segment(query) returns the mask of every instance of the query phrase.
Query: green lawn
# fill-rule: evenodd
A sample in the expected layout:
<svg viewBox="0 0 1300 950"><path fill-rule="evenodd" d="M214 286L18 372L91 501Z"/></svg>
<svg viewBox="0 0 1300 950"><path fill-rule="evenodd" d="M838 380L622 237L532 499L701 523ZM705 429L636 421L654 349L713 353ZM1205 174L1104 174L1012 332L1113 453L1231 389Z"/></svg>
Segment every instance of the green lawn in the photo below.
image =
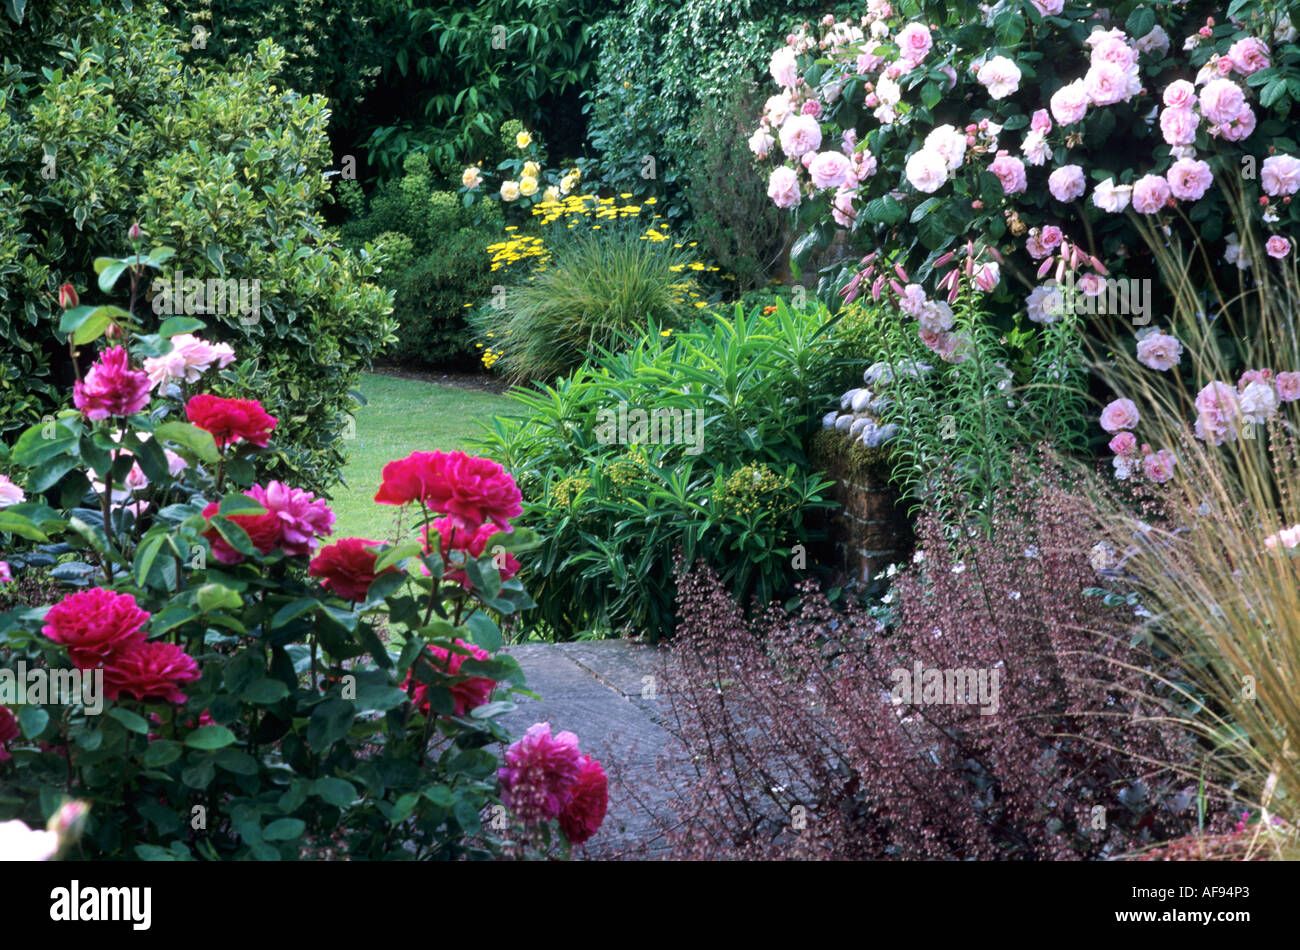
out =
<svg viewBox="0 0 1300 950"><path fill-rule="evenodd" d="M487 393L367 373L359 386L368 403L356 413L355 437L344 442L348 460L343 472L344 485L337 487L331 504L337 516L333 537L359 536L379 540L389 540L396 526L398 509L374 503L373 497L379 486L383 464L416 451L469 449L468 441L481 433L479 422L488 422L494 415L510 413L515 405L503 397Z"/></svg>

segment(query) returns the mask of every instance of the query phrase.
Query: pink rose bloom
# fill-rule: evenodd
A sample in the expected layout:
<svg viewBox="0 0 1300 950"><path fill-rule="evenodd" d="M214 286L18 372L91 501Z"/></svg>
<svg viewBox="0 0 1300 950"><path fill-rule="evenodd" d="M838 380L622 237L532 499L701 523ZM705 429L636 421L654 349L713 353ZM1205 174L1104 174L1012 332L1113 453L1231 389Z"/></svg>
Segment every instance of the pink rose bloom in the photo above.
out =
<svg viewBox="0 0 1300 950"><path fill-rule="evenodd" d="M847 155L852 156L856 148L858 137L857 131L851 128L843 131L841 137L841 150Z"/></svg>
<svg viewBox="0 0 1300 950"><path fill-rule="evenodd" d="M1143 365L1158 371L1165 371L1177 366L1181 358L1182 346L1179 340L1172 335L1162 332L1155 332L1143 337L1137 344L1137 358Z"/></svg>
<svg viewBox="0 0 1300 950"><path fill-rule="evenodd" d="M1289 240L1279 235L1272 235L1265 244L1266 253L1271 257L1278 259L1286 258L1290 253L1291 249L1291 245Z"/></svg>
<svg viewBox="0 0 1300 950"><path fill-rule="evenodd" d="M1196 93L1194 85L1189 81L1180 79L1173 82L1163 91L1163 104L1170 108L1191 108L1196 102Z"/></svg>
<svg viewBox="0 0 1300 950"><path fill-rule="evenodd" d="M1266 549L1275 550L1279 544L1288 549L1300 546L1300 523L1290 528L1283 529L1278 533L1265 538L1263 542Z"/></svg>
<svg viewBox="0 0 1300 950"><path fill-rule="evenodd" d="M1138 53L1122 39L1112 36L1108 36L1093 46L1090 58L1090 64L1108 63L1118 66L1123 70L1137 63Z"/></svg>
<svg viewBox="0 0 1300 950"><path fill-rule="evenodd" d="M1145 476L1152 482L1161 483L1168 481L1172 477L1176 459L1173 453L1167 449L1163 449L1157 452L1146 455L1142 460L1142 469Z"/></svg>
<svg viewBox="0 0 1300 950"><path fill-rule="evenodd" d="M1109 449L1116 455L1124 456L1132 454L1136 452L1137 446L1136 439L1133 433L1126 431L1120 431L1111 439L1108 445Z"/></svg>
<svg viewBox="0 0 1300 950"><path fill-rule="evenodd" d="M187 697L180 689L181 684L201 678L197 662L177 645L162 640L137 644L108 658L104 665L104 694L115 701L123 692L141 701L160 700L179 705L186 702Z"/></svg>
<svg viewBox="0 0 1300 950"><path fill-rule="evenodd" d="M910 184L919 191L925 193L933 193L947 181L948 167L943 157L934 152L923 148L908 158L905 167L905 174Z"/></svg>
<svg viewBox="0 0 1300 950"><path fill-rule="evenodd" d="M1223 413L1211 410L1207 412L1201 412L1196 419L1194 429L1195 436L1210 445L1215 446L1221 445L1230 438L1235 438L1234 430L1230 424L1228 416Z"/></svg>
<svg viewBox="0 0 1300 950"><path fill-rule="evenodd" d="M326 502L309 492L287 486L277 481L269 481L264 489L254 484L246 494L256 498L280 523L281 538L279 545L287 555L308 556L319 546L321 536L331 534L335 516Z"/></svg>
<svg viewBox="0 0 1300 950"><path fill-rule="evenodd" d="M1163 208L1171 196L1171 190L1167 181L1161 176L1148 173L1133 184L1132 205L1135 210L1143 214L1155 214Z"/></svg>
<svg viewBox="0 0 1300 950"><path fill-rule="evenodd" d="M770 152L771 148L775 142L775 138L765 129L760 128L753 133L748 142L749 147L752 153L760 159L766 159Z"/></svg>
<svg viewBox="0 0 1300 950"><path fill-rule="evenodd" d="M820 101L816 99L807 99L800 108L800 114L809 115L815 118L820 118L822 111L822 107Z"/></svg>
<svg viewBox="0 0 1300 950"><path fill-rule="evenodd" d="M801 198L797 173L792 169L786 166L779 166L772 171L769 181L767 193L777 207L785 209L792 208L801 203Z"/></svg>
<svg viewBox="0 0 1300 950"><path fill-rule="evenodd" d="M1240 413L1237 390L1229 384L1219 381L1213 381L1199 391L1195 401L1195 406L1199 413L1219 413L1228 418L1236 418Z"/></svg>
<svg viewBox="0 0 1300 950"><path fill-rule="evenodd" d="M74 383L74 405L90 420L100 420L113 416L129 416L142 410L148 405L151 386L147 373L130 368L127 350L119 345L104 351L87 372L84 380Z"/></svg>
<svg viewBox="0 0 1300 950"><path fill-rule="evenodd" d="M837 190L832 203L832 216L836 223L845 228L851 228L856 218L856 212L854 206L855 192L853 188L843 187Z"/></svg>
<svg viewBox="0 0 1300 950"><path fill-rule="evenodd" d="M978 81L985 86L991 98L995 100L1005 98L1018 90L1022 72L1013 61L1004 56L994 56L979 67L977 75Z"/></svg>
<svg viewBox="0 0 1300 950"><path fill-rule="evenodd" d="M1105 280L1099 274L1089 272L1080 277L1077 283L1077 288L1079 292L1088 297L1096 297L1102 294L1105 290Z"/></svg>
<svg viewBox="0 0 1300 950"><path fill-rule="evenodd" d="M819 189L838 188L846 184L846 177L850 169L850 161L843 153L836 151L824 151L816 154L812 159L808 167L812 183Z"/></svg>
<svg viewBox="0 0 1300 950"><path fill-rule="evenodd" d="M805 115L796 115L787 119L780 129L780 142L785 153L789 157L797 158L820 149L822 142L822 133L819 123L815 118Z"/></svg>
<svg viewBox="0 0 1300 950"><path fill-rule="evenodd" d="M1160 125L1165 142L1170 145L1188 145L1194 142L1199 122L1199 118L1191 107L1170 107L1163 110L1160 115Z"/></svg>
<svg viewBox="0 0 1300 950"><path fill-rule="evenodd" d="M1049 251L1054 249L1062 243L1063 237L1063 233L1059 227L1054 225L1046 225L1041 229L1040 236L1040 240L1043 247Z"/></svg>
<svg viewBox="0 0 1300 950"><path fill-rule="evenodd" d="M1046 109L1038 109L1032 115L1030 125L1030 129L1043 135L1050 133L1053 127L1053 124Z"/></svg>
<svg viewBox="0 0 1300 950"><path fill-rule="evenodd" d="M1126 209L1130 203L1133 186L1127 185L1117 185L1112 177L1097 184L1093 194L1093 201L1094 205L1109 213L1119 213Z"/></svg>
<svg viewBox="0 0 1300 950"><path fill-rule="evenodd" d="M1245 103L1243 90L1230 79L1216 78L1207 83L1201 91L1199 98L1202 114L1212 123L1225 124L1233 120L1240 112Z"/></svg>
<svg viewBox="0 0 1300 950"><path fill-rule="evenodd" d="M944 74L948 79L947 88L950 89L954 88L957 82L957 75L956 70L951 66L945 65L940 68L940 72Z"/></svg>
<svg viewBox="0 0 1300 950"><path fill-rule="evenodd" d="M197 382L200 376L214 365L223 369L234 361L235 353L229 344L211 344L191 334L178 334L170 339L173 350L164 356L144 359L143 367L154 387L171 379L181 379L189 383Z"/></svg>
<svg viewBox="0 0 1300 950"><path fill-rule="evenodd" d="M955 317L951 307L945 301L927 301L921 309L918 320L922 329L932 334L941 334L951 329L955 321Z"/></svg>
<svg viewBox="0 0 1300 950"><path fill-rule="evenodd" d="M1050 98L1049 105L1052 116L1062 125L1068 125L1081 121L1085 116L1090 100L1089 94L1083 80L1078 79L1057 90Z"/></svg>
<svg viewBox="0 0 1300 950"><path fill-rule="evenodd" d="M1262 383L1272 385L1273 373L1270 369L1246 370L1240 378L1238 382L1238 389L1243 390L1252 382Z"/></svg>
<svg viewBox="0 0 1300 950"><path fill-rule="evenodd" d="M1064 0L1032 0L1034 7L1044 16L1059 16L1063 10L1064 4Z"/></svg>
<svg viewBox="0 0 1300 950"><path fill-rule="evenodd" d="M914 64L919 64L927 56L933 45L930 31L927 26L917 23L909 23L898 32L896 38L900 51L901 58L909 61Z"/></svg>
<svg viewBox="0 0 1300 950"><path fill-rule="evenodd" d="M1241 39L1232 44L1227 53L1227 58L1238 72L1244 75L1249 75L1262 69L1268 68L1271 64L1267 46L1260 38L1250 36Z"/></svg>
<svg viewBox="0 0 1300 950"><path fill-rule="evenodd" d="M921 284L911 283L906 286L899 298L899 307L905 313L911 316L919 318L927 301L925 292Z"/></svg>
<svg viewBox="0 0 1300 950"><path fill-rule="evenodd" d="M1091 104L1101 106L1119 103L1132 96L1136 91L1133 71L1113 62L1101 61L1093 64L1085 75L1083 81Z"/></svg>
<svg viewBox="0 0 1300 950"><path fill-rule="evenodd" d="M1139 416L1137 408L1132 399L1122 398L1110 402L1103 410L1100 417L1100 425L1107 432L1116 433L1122 430L1131 430L1139 424Z"/></svg>
<svg viewBox="0 0 1300 950"><path fill-rule="evenodd" d="M1178 159L1165 174L1173 196L1181 200L1199 200L1206 192L1213 182L1213 175L1207 162L1202 160Z"/></svg>
<svg viewBox="0 0 1300 950"><path fill-rule="evenodd" d="M861 75L876 71L883 61L882 57L872 54L858 54L856 61L856 72Z"/></svg>
<svg viewBox="0 0 1300 950"><path fill-rule="evenodd" d="M1266 194L1273 197L1294 195L1300 188L1300 159L1284 154L1267 157L1263 162L1261 168L1261 185Z"/></svg>
<svg viewBox="0 0 1300 950"><path fill-rule="evenodd" d="M780 94L769 97L766 101L764 107L764 114L773 125L781 125L790 114L793 105L789 94Z"/></svg>
<svg viewBox="0 0 1300 950"><path fill-rule="evenodd" d="M0 561L0 585L11 583L13 578L9 564L4 561ZM0 748L0 762L5 761L2 748Z"/></svg>
<svg viewBox="0 0 1300 950"><path fill-rule="evenodd" d="M1279 401L1285 402L1294 401L1300 398L1300 372L1289 372L1278 373L1274 381L1275 387Z"/></svg>
<svg viewBox="0 0 1300 950"><path fill-rule="evenodd" d="M22 489L6 476L0 473L0 509L22 503L25 499L25 495Z"/></svg>
<svg viewBox="0 0 1300 950"><path fill-rule="evenodd" d="M1046 142L1042 133L1030 131L1026 136L1022 146L1022 151L1028 161L1035 166L1042 166L1051 156L1051 148Z"/></svg>
<svg viewBox="0 0 1300 950"><path fill-rule="evenodd" d="M1210 126L1210 135L1219 136L1231 142L1240 142L1247 138L1254 132L1256 125L1256 117L1248 105L1243 105L1241 110L1231 123Z"/></svg>
<svg viewBox="0 0 1300 950"><path fill-rule="evenodd" d="M854 152L852 158L854 179L859 182L874 175L877 170L877 161L874 155L866 149Z"/></svg>
<svg viewBox="0 0 1300 950"><path fill-rule="evenodd" d="M1031 228L1025 243L1025 248L1027 253L1035 260L1040 260L1050 255L1050 250L1043 246L1041 239L1041 233L1039 228Z"/></svg>
<svg viewBox="0 0 1300 950"><path fill-rule="evenodd" d="M1085 192L1085 180L1081 166L1072 164L1063 166L1053 171L1049 177L1048 184L1049 191L1056 200L1062 202L1067 202L1077 199Z"/></svg>
<svg viewBox="0 0 1300 950"><path fill-rule="evenodd" d="M1027 186L1026 172L1024 164L1020 159L1007 155L1000 155L990 163L988 170L996 176L1002 185L1005 194L1014 194L1024 192Z"/></svg>
<svg viewBox="0 0 1300 950"><path fill-rule="evenodd" d="M524 737L510 746L503 757L504 764L498 773L502 788L502 801L526 825L534 825L558 818L570 798L572 788L580 772L580 754L577 736L567 730L552 737L550 723L536 723L527 730Z"/></svg>
<svg viewBox="0 0 1300 950"><path fill-rule="evenodd" d="M779 85L787 89L795 87L798 82L798 66L796 54L787 46L783 46L774 51L770 59L769 70L772 77Z"/></svg>

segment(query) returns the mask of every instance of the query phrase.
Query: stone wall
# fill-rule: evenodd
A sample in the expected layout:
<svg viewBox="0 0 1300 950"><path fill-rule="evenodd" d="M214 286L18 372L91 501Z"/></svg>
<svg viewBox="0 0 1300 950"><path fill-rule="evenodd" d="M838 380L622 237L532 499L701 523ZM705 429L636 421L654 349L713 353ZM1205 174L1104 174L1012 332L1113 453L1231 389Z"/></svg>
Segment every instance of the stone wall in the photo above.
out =
<svg viewBox="0 0 1300 950"><path fill-rule="evenodd" d="M904 504L888 482L886 465L879 457L843 433L829 431L818 434L810 453L813 464L836 483L826 492L840 507L830 512L825 525L829 538L825 554L835 569L850 579L864 582L893 562L902 562L911 556L914 537Z"/></svg>

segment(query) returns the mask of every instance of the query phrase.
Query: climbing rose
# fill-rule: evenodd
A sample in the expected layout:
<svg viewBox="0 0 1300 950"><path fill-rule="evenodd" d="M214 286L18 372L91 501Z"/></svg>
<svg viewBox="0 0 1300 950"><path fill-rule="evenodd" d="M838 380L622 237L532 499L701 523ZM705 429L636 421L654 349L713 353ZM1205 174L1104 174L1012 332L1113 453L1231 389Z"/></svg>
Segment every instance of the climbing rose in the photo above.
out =
<svg viewBox="0 0 1300 950"><path fill-rule="evenodd" d="M788 47L781 47L773 52L769 66L769 70L772 77L781 87L792 88L798 84L798 65L795 53Z"/></svg>
<svg viewBox="0 0 1300 950"><path fill-rule="evenodd" d="M1282 372L1277 374L1274 382L1278 397L1280 401L1294 401L1300 398L1300 372Z"/></svg>
<svg viewBox="0 0 1300 950"><path fill-rule="evenodd" d="M947 179L948 167L942 156L923 148L909 157L905 165L905 174L910 184L919 191L925 193L932 193L942 186Z"/></svg>
<svg viewBox="0 0 1300 950"><path fill-rule="evenodd" d="M1053 117L1062 125L1069 125L1080 121L1084 118L1090 101L1088 92L1082 79L1077 79L1057 90L1049 99L1049 107Z"/></svg>
<svg viewBox="0 0 1300 950"><path fill-rule="evenodd" d="M603 822L608 806L607 778L601 763L585 753L580 760L579 774L572 787L570 799L561 812L559 818L560 827L571 845L583 844L594 835Z"/></svg>
<svg viewBox="0 0 1300 950"><path fill-rule="evenodd" d="M902 58L914 64L922 62L932 48L933 42L929 28L923 24L915 23L909 23L898 32L896 39L900 49L900 54Z"/></svg>
<svg viewBox="0 0 1300 950"><path fill-rule="evenodd" d="M149 401L150 381L146 373L131 368L125 347L115 346L104 351L87 372L84 380L74 383L74 403L89 420L100 420L113 416L129 416L145 408Z"/></svg>
<svg viewBox="0 0 1300 950"><path fill-rule="evenodd" d="M1057 16L1062 13L1064 5L1064 0L1032 0L1033 4L1043 16Z"/></svg>
<svg viewBox="0 0 1300 950"><path fill-rule="evenodd" d="M817 120L811 116L800 114L788 118L782 126L779 135L780 144L786 155L793 158L798 158L809 152L814 152L820 148L822 143L821 127Z"/></svg>
<svg viewBox="0 0 1300 950"><path fill-rule="evenodd" d="M1006 195L1024 192L1027 184L1025 167L1023 162L1019 159L1008 155L999 155L990 163L988 170L998 178Z"/></svg>
<svg viewBox="0 0 1300 950"><path fill-rule="evenodd" d="M850 161L842 152L828 151L816 153L809 165L809 171L812 182L819 189L837 188L847 184L847 176L850 170Z"/></svg>
<svg viewBox="0 0 1300 950"><path fill-rule="evenodd" d="M767 193L769 197L777 207L784 209L795 207L801 203L801 198L797 173L792 169L786 166L779 166L771 172Z"/></svg>
<svg viewBox="0 0 1300 950"><path fill-rule="evenodd" d="M453 697L453 716L463 716L472 710L488 702L497 683L489 678L471 676L446 688ZM490 653L480 647L458 638L454 643L469 651L469 655L449 651L434 645L426 645L426 653L434 658L433 668L455 677L466 659L485 661L491 659ZM427 695L428 686L417 679L412 695L413 704L428 716L431 708ZM413 667L402 684L402 689L406 690L410 688Z"/></svg>
<svg viewBox="0 0 1300 950"><path fill-rule="evenodd" d="M504 756L505 765L497 772L502 785L502 800L525 825L534 825L557 818L570 798L573 786L580 772L578 739L572 732L564 731L552 737L550 723L536 723L528 729L524 737L510 746Z"/></svg>
<svg viewBox="0 0 1300 950"><path fill-rule="evenodd" d="M1290 155L1277 155L1266 158L1262 163L1260 172L1261 186L1267 195L1275 197L1293 195L1300 189L1300 160Z"/></svg>
<svg viewBox="0 0 1300 950"><path fill-rule="evenodd" d="M222 369L234 361L235 353L231 346L223 343L212 344L191 334L177 334L171 338L172 350L163 356L144 359L143 367L153 387L172 379L181 379L189 383L197 382L200 376L214 365Z"/></svg>
<svg viewBox="0 0 1300 950"><path fill-rule="evenodd" d="M991 99L998 100L1006 97L1018 91L1022 71L1013 61L1004 56L994 56L980 67L977 74L978 81L987 88Z"/></svg>
<svg viewBox="0 0 1300 950"><path fill-rule="evenodd" d="M0 473L0 508L2 508L21 503L25 500L25 495L22 489L5 476Z"/></svg>
<svg viewBox="0 0 1300 950"><path fill-rule="evenodd" d="M1109 178L1096 185L1093 195L1093 203L1102 210L1112 213L1122 212L1129 204L1133 187L1128 185L1116 185L1113 178Z"/></svg>
<svg viewBox="0 0 1300 950"><path fill-rule="evenodd" d="M1137 180L1133 185L1132 198L1132 205L1135 211L1144 214L1154 214L1163 208L1171 196L1171 190L1167 181L1159 175L1149 174Z"/></svg>
<svg viewBox="0 0 1300 950"><path fill-rule="evenodd" d="M775 141L774 137L769 132L764 129L760 128L753 133L748 142L751 152L760 159L766 159Z"/></svg>
<svg viewBox="0 0 1300 950"><path fill-rule="evenodd" d="M278 481L269 481L263 490L254 485L250 491L259 492L261 502L279 522L281 536L278 544L288 556L304 556L310 554L319 544L319 536L330 534L336 517L326 502L309 492L288 486Z"/></svg>
<svg viewBox="0 0 1300 950"><path fill-rule="evenodd" d="M1216 78L1207 83L1200 93L1199 100L1202 114L1212 123L1228 123L1238 116L1245 102L1243 90L1231 80L1223 78Z"/></svg>
<svg viewBox="0 0 1300 950"><path fill-rule="evenodd" d="M1138 360L1145 366L1160 371L1165 371L1177 366L1181 358L1182 344L1173 336L1160 331L1147 335L1138 341L1136 350Z"/></svg>
<svg viewBox="0 0 1300 950"><path fill-rule="evenodd" d="M1267 47L1263 41L1257 37L1249 36L1234 42L1228 50L1227 57L1236 71L1244 75L1249 75L1262 69L1270 68L1271 63Z"/></svg>
<svg viewBox="0 0 1300 950"><path fill-rule="evenodd" d="M196 661L177 645L163 641L143 642L111 657L104 663L104 685L106 697L116 699L123 692L139 700L161 700L175 704L185 703L187 697L179 689L180 684L198 679L200 675Z"/></svg>
<svg viewBox="0 0 1300 950"><path fill-rule="evenodd" d="M1114 435L1108 444L1109 449L1116 455L1127 455L1135 452L1137 447L1136 438L1132 432L1125 431L1121 431Z"/></svg>
<svg viewBox="0 0 1300 950"><path fill-rule="evenodd" d="M1049 191L1056 200L1062 202L1068 202L1076 199L1084 193L1086 185L1081 166L1072 164L1060 167L1051 173L1048 182Z"/></svg>
<svg viewBox="0 0 1300 950"><path fill-rule="evenodd" d="M1160 114L1160 124L1163 137L1166 143L1170 145L1189 145L1194 143L1199 122L1199 118L1191 107L1171 107L1163 110Z"/></svg>
<svg viewBox="0 0 1300 950"><path fill-rule="evenodd" d="M271 432L277 427L278 419L267 414L258 400L225 398L206 393L193 396L186 405L187 419L196 426L212 434L218 447L223 447L239 440L264 447L268 444Z"/></svg>
<svg viewBox="0 0 1300 950"><path fill-rule="evenodd" d="M321 578L321 586L346 600L361 602L365 600L369 587L378 575L374 572L378 556L368 549L383 543L349 536L323 547L309 565L308 572L310 576ZM380 573L395 573L397 568L390 566Z"/></svg>
<svg viewBox="0 0 1300 950"><path fill-rule="evenodd" d="M19 861L46 861L52 859L57 853L59 848L58 835L53 831L29 828L22 820L15 819L0 823L0 862Z"/></svg>
<svg viewBox="0 0 1300 950"><path fill-rule="evenodd" d="M1162 97L1163 104L1170 108L1189 108L1196 103L1196 93L1194 85L1190 81L1180 79L1173 82L1164 90Z"/></svg>
<svg viewBox="0 0 1300 950"><path fill-rule="evenodd" d="M1106 431L1111 433L1136 428L1139 422L1139 416L1137 408L1132 399L1122 398L1113 401L1104 408L1100 418L1101 427Z"/></svg>
<svg viewBox="0 0 1300 950"><path fill-rule="evenodd" d="M1291 247L1289 240L1279 235L1273 235L1267 241L1265 246L1266 252L1269 256L1278 259L1285 258L1290 253Z"/></svg>
<svg viewBox="0 0 1300 950"><path fill-rule="evenodd" d="M1156 483L1162 483L1168 481L1172 476L1176 460L1174 455L1169 449L1165 449L1145 456L1142 460L1142 469L1147 478Z"/></svg>
<svg viewBox="0 0 1300 950"><path fill-rule="evenodd" d="M151 614L139 608L131 594L118 593L101 588L93 588L69 595L49 610L45 618L42 632L49 639L66 647L71 662L80 669L96 669L110 657L146 640L142 627Z"/></svg>

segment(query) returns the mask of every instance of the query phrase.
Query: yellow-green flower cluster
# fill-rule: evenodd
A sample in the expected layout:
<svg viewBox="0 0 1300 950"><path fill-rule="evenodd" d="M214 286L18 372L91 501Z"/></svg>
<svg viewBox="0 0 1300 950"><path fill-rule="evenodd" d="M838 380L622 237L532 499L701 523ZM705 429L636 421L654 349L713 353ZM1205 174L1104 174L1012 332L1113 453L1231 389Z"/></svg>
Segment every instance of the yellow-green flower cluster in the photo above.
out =
<svg viewBox="0 0 1300 950"><path fill-rule="evenodd" d="M591 487L590 479L579 475L572 475L558 481L552 488L552 500L556 506L569 508Z"/></svg>
<svg viewBox="0 0 1300 950"><path fill-rule="evenodd" d="M778 518L782 518L792 513L796 506L796 502L792 495L793 484L790 479L761 463L752 463L736 470L724 481L718 484L713 493L713 501L724 513L737 518L746 518L760 512L766 512Z"/></svg>

